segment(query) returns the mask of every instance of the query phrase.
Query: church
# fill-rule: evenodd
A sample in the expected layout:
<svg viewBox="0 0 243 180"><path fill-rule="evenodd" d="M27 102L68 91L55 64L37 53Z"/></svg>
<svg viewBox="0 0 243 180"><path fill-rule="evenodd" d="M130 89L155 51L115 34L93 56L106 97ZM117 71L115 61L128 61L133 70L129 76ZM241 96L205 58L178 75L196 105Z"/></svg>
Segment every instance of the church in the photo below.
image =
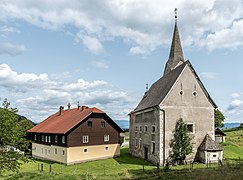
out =
<svg viewBox="0 0 243 180"><path fill-rule="evenodd" d="M222 147L214 141L215 130L214 123L214 111L217 107L217 106L205 88L203 84L189 60L184 61L177 20L177 14L175 14L175 23L171 46L168 60L165 66L163 76L156 81L147 91L137 106L130 114L130 139L129 150L131 155L147 160L158 165L163 166L167 163L171 149L170 143L173 138L173 133L177 121L182 118L187 127L189 133L192 137L192 153L185 158L192 161L199 160L204 163L211 162L215 162L222 159Z"/></svg>

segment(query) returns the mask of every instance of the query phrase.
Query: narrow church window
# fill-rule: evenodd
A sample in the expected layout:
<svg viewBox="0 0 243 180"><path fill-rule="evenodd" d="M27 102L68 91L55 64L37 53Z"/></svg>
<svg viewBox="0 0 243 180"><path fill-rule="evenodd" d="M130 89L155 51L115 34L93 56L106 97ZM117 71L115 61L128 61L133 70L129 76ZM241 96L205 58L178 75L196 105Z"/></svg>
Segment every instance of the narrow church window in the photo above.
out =
<svg viewBox="0 0 243 180"><path fill-rule="evenodd" d="M155 126L153 124L152 129L152 133L155 133Z"/></svg>
<svg viewBox="0 0 243 180"><path fill-rule="evenodd" d="M62 155L65 155L65 150L62 150Z"/></svg>
<svg viewBox="0 0 243 180"><path fill-rule="evenodd" d="M181 89L180 94L181 95L183 95L183 91Z"/></svg>
<svg viewBox="0 0 243 180"><path fill-rule="evenodd" d="M137 147L138 146L137 137L135 140L135 147Z"/></svg>
<svg viewBox="0 0 243 180"><path fill-rule="evenodd" d="M147 126L145 126L144 129L145 132L147 132Z"/></svg>
<svg viewBox="0 0 243 180"><path fill-rule="evenodd" d="M152 142L152 154L156 153L155 152L155 142Z"/></svg>
<svg viewBox="0 0 243 180"><path fill-rule="evenodd" d="M139 149L142 149L142 141L143 140L139 139Z"/></svg>
<svg viewBox="0 0 243 180"><path fill-rule="evenodd" d="M193 93L193 96L196 96L197 94L197 92L195 90Z"/></svg>
<svg viewBox="0 0 243 180"><path fill-rule="evenodd" d="M136 132L138 129L136 125L135 130Z"/></svg>
<svg viewBox="0 0 243 180"><path fill-rule="evenodd" d="M142 132L142 126L140 126L140 132Z"/></svg>

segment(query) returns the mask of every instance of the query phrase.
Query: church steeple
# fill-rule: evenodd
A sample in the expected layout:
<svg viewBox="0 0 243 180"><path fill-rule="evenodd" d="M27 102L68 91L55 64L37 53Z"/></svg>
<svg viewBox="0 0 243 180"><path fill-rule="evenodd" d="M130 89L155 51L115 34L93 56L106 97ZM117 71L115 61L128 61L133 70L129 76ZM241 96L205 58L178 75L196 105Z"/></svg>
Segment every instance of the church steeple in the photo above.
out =
<svg viewBox="0 0 243 180"><path fill-rule="evenodd" d="M180 40L179 32L177 24L177 8L175 8L175 23L173 36L170 51L169 58L166 64L164 72L164 75L168 73L179 65L183 63L184 61L183 53Z"/></svg>

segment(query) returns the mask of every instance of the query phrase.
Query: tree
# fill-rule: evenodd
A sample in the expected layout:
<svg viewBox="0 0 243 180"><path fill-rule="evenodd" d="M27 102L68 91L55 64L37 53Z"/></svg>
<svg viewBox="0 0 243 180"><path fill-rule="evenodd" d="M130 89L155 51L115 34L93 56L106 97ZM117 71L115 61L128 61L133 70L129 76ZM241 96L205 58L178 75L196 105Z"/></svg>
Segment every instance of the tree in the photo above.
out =
<svg viewBox="0 0 243 180"><path fill-rule="evenodd" d="M171 140L171 142L170 147L171 145L172 150L170 153L170 159L172 164L182 164L188 154L189 155L192 151L192 147L191 143L192 137L188 134L188 130L186 125L184 123L182 118L176 122L176 124L173 136L175 137Z"/></svg>
<svg viewBox="0 0 243 180"><path fill-rule="evenodd" d="M22 127L23 122L19 121L18 123L18 119L17 110L18 109L10 107L10 103L5 98L2 104L4 108L0 108L0 175L5 171L18 171L19 168L21 164L28 161L28 160L24 155L24 154L19 152L18 149L25 149L29 146L29 141L24 138L26 135L26 129L24 129L30 126L26 125L25 127Z"/></svg>
<svg viewBox="0 0 243 180"><path fill-rule="evenodd" d="M220 110L216 109L214 111L214 115L215 127L222 127L220 128L224 127L224 123L223 122L225 118L223 114L222 114Z"/></svg>

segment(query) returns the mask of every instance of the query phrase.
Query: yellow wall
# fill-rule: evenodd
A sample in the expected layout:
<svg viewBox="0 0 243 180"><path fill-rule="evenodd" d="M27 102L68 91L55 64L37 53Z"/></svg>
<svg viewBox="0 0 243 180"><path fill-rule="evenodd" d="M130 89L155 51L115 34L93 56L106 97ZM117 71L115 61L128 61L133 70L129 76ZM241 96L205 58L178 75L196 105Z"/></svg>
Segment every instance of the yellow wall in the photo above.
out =
<svg viewBox="0 0 243 180"><path fill-rule="evenodd" d="M96 146L89 146L71 147L67 148L58 146L51 145L51 146L42 144L32 143L32 156L41 159L45 159L54 161L66 164L72 164L86 161L116 157L120 155L120 145L118 144L98 145ZM57 149L57 154L55 154L55 149ZM84 149L87 149L87 152L84 152ZM63 152L64 150L64 154L63 156ZM107 147L108 149L105 148Z"/></svg>
<svg viewBox="0 0 243 180"><path fill-rule="evenodd" d="M51 160L67 164L67 148L65 147L56 146L52 145L51 146L47 145L40 144L34 143L32 143L32 156L38 158ZM57 154L55 154L55 149L57 149ZM63 152L64 150L64 154L63 156Z"/></svg>
<svg viewBox="0 0 243 180"><path fill-rule="evenodd" d="M92 160L103 159L112 157L116 157L120 155L120 145L118 144L110 144L106 145L89 146L73 147L69 147L67 150L67 164L72 164L80 162L88 161ZM87 152L84 152L84 149L87 149ZM108 150L105 148L108 147Z"/></svg>

